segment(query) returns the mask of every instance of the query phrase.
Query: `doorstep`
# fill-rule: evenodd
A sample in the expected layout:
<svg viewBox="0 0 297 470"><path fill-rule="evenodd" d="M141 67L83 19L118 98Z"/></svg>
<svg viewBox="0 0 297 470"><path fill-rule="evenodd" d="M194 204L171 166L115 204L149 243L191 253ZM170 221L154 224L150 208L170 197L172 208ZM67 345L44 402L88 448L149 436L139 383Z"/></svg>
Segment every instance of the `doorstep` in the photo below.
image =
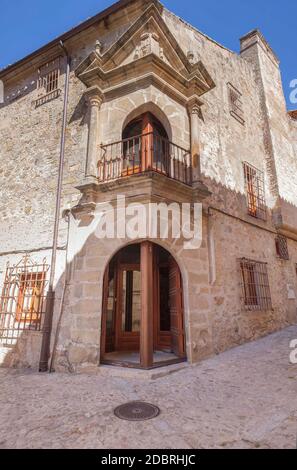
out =
<svg viewBox="0 0 297 470"><path fill-rule="evenodd" d="M185 369L191 367L190 363L184 362L179 363L155 369L147 370L109 365L101 365L98 370L99 375L106 377L131 378L149 380L155 380L167 376Z"/></svg>

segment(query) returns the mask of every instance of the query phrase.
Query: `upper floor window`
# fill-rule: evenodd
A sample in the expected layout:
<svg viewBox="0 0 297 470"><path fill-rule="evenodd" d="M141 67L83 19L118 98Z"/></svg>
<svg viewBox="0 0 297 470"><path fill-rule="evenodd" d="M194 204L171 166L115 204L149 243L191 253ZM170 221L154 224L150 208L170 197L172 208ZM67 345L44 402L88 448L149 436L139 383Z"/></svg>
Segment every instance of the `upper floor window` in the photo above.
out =
<svg viewBox="0 0 297 470"><path fill-rule="evenodd" d="M153 169L161 172L166 171L166 167L169 163L168 159L169 149L169 145L168 136L162 124L150 113L145 113L128 124L123 131L123 146L124 166L123 171L128 174L132 174L149 169Z"/></svg>
<svg viewBox="0 0 297 470"><path fill-rule="evenodd" d="M272 306L270 289L268 276L267 265L266 263L250 260L244 258L239 260L240 264L242 294L243 307L247 310L271 310Z"/></svg>
<svg viewBox="0 0 297 470"><path fill-rule="evenodd" d="M239 90L238 90L230 83L228 83L229 104L230 106L230 114L237 120L242 124L244 124L245 123L243 106L242 95Z"/></svg>
<svg viewBox="0 0 297 470"><path fill-rule="evenodd" d="M60 94L59 84L60 80L60 58L57 59L45 64L38 69L38 79L37 84L38 94L38 98L36 101L36 106L43 104L48 101L59 96Z"/></svg>
<svg viewBox="0 0 297 470"><path fill-rule="evenodd" d="M243 163L244 171L244 175L246 192L247 198L248 214L254 217L266 220L266 209L265 192L264 177L264 173L251 165L245 162Z"/></svg>
<svg viewBox="0 0 297 470"><path fill-rule="evenodd" d="M277 255L280 259L287 260L289 260L289 254L288 247L287 238L281 235L278 235L275 240L276 249Z"/></svg>
<svg viewBox="0 0 297 470"><path fill-rule="evenodd" d="M144 174L151 175L155 173L165 176L183 183L190 186L192 185L192 171L191 152L170 141L166 129L158 119L150 112L146 112L131 121L123 128L121 141L117 141L106 145L102 145L102 154L98 164L98 177L100 182L104 182L113 180L138 174Z"/></svg>

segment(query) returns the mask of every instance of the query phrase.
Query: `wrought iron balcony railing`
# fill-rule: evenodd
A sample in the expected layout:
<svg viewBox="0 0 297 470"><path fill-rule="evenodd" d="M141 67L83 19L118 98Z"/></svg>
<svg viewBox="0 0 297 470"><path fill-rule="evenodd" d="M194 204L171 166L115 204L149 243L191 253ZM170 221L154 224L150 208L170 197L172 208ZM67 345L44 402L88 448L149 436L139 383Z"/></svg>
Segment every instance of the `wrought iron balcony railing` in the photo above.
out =
<svg viewBox="0 0 297 470"><path fill-rule="evenodd" d="M98 164L98 176L100 182L106 182L129 176L153 171L188 185L192 185L192 169L190 152L162 137L152 132L102 146L102 153L101 158Z"/></svg>

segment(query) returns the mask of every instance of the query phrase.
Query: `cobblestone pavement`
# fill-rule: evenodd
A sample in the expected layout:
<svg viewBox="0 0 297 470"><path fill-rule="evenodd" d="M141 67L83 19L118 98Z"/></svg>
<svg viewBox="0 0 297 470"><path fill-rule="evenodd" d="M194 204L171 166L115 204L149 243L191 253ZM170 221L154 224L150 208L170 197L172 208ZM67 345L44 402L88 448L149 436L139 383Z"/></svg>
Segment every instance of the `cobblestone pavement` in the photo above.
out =
<svg viewBox="0 0 297 470"><path fill-rule="evenodd" d="M296 448L297 422L297 366L289 363L289 342L297 337L297 325L259 341L242 346L205 361L197 366L188 368L157 380L148 380L133 378L128 379L103 376L100 372L94 375L39 374L25 371L0 370L0 448L162 448L172 449L193 448ZM113 409L120 404L135 400L144 400L158 405L162 411L159 417L150 421L138 423L121 421L113 415Z"/></svg>

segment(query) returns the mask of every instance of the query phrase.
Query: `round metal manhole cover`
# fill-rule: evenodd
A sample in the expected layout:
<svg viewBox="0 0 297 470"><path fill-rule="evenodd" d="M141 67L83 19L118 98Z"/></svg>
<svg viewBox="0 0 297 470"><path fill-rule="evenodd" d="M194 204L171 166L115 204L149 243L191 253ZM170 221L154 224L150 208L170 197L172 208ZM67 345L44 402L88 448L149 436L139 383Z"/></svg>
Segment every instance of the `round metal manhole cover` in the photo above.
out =
<svg viewBox="0 0 297 470"><path fill-rule="evenodd" d="M160 413L160 409L156 406L148 403L142 402L131 402L117 407L114 411L115 416L122 420L135 421L143 421L152 419L157 417Z"/></svg>

